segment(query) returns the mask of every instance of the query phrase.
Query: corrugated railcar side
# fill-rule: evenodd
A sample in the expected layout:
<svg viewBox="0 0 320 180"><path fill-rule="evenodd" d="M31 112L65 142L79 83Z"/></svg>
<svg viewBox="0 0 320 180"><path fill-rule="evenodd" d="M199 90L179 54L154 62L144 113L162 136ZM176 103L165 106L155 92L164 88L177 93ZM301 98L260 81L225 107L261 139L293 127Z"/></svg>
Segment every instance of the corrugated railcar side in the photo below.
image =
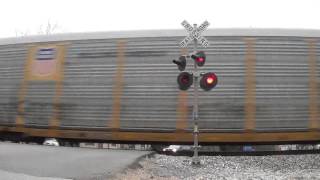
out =
<svg viewBox="0 0 320 180"><path fill-rule="evenodd" d="M5 44L0 45L1 100L0 131L22 132L31 136L105 140L163 142L192 142L192 88L186 92L177 90L176 78L178 71L171 61L182 54L191 53L186 49L180 49L178 45L183 34L172 31L160 35L122 36L103 35L99 37L87 38L69 38L47 39L38 41L32 40L28 42ZM219 83L214 90L200 93L199 115L200 143L232 143L236 142L257 143L271 143L295 141L320 141L319 125L319 65L320 45L319 36L289 35L273 33L238 34L232 31L228 34L209 31L206 36L212 44L204 50L207 54L207 63L200 71L213 71L219 76ZM53 53L52 59L41 59L41 51L47 58L49 52ZM187 68L191 69L191 62Z"/></svg>

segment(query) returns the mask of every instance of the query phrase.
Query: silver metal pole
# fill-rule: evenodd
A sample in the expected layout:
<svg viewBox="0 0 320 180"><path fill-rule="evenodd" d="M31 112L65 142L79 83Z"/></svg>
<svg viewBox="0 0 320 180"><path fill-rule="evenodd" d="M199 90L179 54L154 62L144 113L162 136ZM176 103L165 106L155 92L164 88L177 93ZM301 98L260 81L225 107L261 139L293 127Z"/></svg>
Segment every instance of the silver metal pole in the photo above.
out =
<svg viewBox="0 0 320 180"><path fill-rule="evenodd" d="M192 164L195 165L200 165L200 161L198 155L198 133L199 135L198 126L198 78L199 74L198 73L196 61L194 61L194 70L193 74L194 80L194 92L193 111L193 116L194 128L193 132L194 144L194 154L192 160ZM194 38L194 52L198 51L197 50L197 40L198 39ZM194 24L194 29L197 29L197 24Z"/></svg>

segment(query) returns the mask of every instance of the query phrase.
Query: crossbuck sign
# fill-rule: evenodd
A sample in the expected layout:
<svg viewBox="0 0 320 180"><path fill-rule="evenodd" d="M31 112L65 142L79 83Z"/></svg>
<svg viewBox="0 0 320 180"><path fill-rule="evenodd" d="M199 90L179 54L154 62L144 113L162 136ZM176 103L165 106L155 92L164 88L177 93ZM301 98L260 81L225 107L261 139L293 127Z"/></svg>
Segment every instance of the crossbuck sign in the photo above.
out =
<svg viewBox="0 0 320 180"><path fill-rule="evenodd" d="M192 26L185 20L181 23L187 31L188 31L189 35L183 39L180 43L181 48L182 47L186 47L192 40L196 39L203 47L207 47L209 45L209 41L200 34L205 30L206 30L209 25L209 22L207 21L203 22L200 26L196 28Z"/></svg>

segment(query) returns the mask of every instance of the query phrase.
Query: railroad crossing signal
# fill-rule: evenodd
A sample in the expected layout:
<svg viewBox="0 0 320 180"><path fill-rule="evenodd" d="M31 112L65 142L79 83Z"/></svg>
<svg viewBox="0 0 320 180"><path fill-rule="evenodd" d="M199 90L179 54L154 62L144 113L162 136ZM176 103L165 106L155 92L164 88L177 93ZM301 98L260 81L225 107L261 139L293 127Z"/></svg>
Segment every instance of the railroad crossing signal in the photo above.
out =
<svg viewBox="0 0 320 180"><path fill-rule="evenodd" d="M195 28L190 25L186 20L185 20L181 23L183 27L184 26L187 31L188 31L189 35L183 39L180 43L181 48L182 47L186 47L189 43L195 39L204 47L208 47L209 43L209 42L205 37L201 36L201 33L205 30L206 30L209 25L210 25L208 21L203 22L198 28Z"/></svg>
<svg viewBox="0 0 320 180"><path fill-rule="evenodd" d="M186 66L186 58L192 58L194 61L194 68L192 73L186 72L182 72L178 75L177 80L180 90L188 90L191 85L194 84L194 88L193 95L194 93L193 108L193 118L194 126L193 130L194 144L194 154L192 164L199 165L200 161L198 157L198 133L199 135L198 124L199 101L198 82L199 78L198 67L204 66L206 60L206 56L204 51L197 51L198 41L203 47L207 47L209 44L208 40L200 34L209 26L209 22L207 20L198 27L195 23L192 27L187 21L183 21L182 24L187 31L188 31L189 35L183 39L180 43L180 47L185 47L192 41L194 41L194 53L190 55L182 56L179 57L179 60L173 60L173 63L175 63L180 71L184 71ZM203 90L208 91L215 87L218 81L217 76L213 72L209 72L202 75L200 82L200 86Z"/></svg>

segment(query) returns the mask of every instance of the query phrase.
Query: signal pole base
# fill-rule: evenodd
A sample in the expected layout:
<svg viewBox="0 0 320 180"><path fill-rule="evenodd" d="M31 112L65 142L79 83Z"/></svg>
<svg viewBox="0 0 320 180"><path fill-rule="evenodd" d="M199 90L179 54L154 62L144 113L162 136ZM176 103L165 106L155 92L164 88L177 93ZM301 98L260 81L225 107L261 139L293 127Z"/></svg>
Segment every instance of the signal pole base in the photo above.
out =
<svg viewBox="0 0 320 180"><path fill-rule="evenodd" d="M198 136L199 132L197 123L195 123L194 126L194 134L193 132L194 140L194 144L193 148L194 154L192 160L192 165L195 166L200 166L200 161L199 157L198 152L200 146L198 144ZM196 114L194 114L194 119L196 120L198 119Z"/></svg>
<svg viewBox="0 0 320 180"><path fill-rule="evenodd" d="M191 162L192 166L197 167L199 167L201 165L200 161L198 157L193 157L192 160L192 164Z"/></svg>

